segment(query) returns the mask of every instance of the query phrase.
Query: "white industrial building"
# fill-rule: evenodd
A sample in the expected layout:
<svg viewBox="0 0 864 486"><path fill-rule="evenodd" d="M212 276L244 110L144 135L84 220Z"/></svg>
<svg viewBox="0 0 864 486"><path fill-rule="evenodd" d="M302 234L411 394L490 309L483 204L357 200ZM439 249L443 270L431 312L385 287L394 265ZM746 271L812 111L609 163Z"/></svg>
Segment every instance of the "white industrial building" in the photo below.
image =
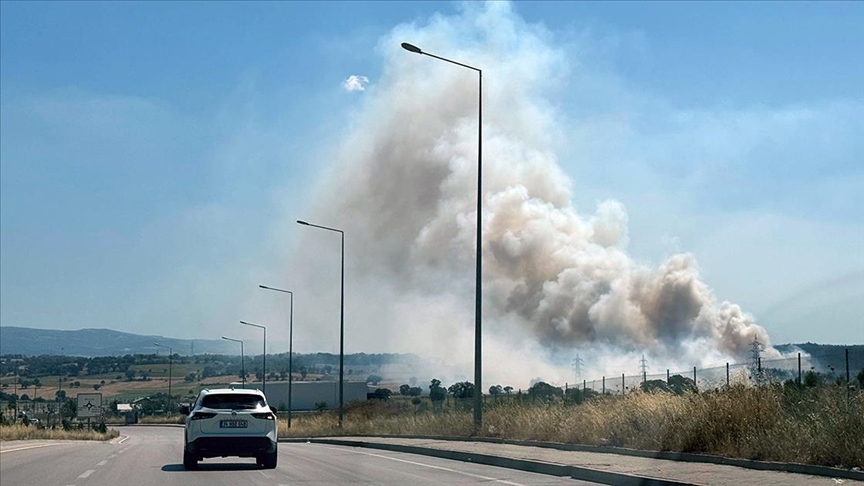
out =
<svg viewBox="0 0 864 486"><path fill-rule="evenodd" d="M314 410L317 403L324 402L329 409L339 407L339 381L292 381L292 410ZM288 397L288 381L273 382L269 381L266 384L266 396L269 404L276 407L281 411L287 411ZM343 387L344 401L346 405L352 402L367 400L367 386L365 382L355 381L345 381ZM254 388L260 388L260 383L256 383Z"/></svg>

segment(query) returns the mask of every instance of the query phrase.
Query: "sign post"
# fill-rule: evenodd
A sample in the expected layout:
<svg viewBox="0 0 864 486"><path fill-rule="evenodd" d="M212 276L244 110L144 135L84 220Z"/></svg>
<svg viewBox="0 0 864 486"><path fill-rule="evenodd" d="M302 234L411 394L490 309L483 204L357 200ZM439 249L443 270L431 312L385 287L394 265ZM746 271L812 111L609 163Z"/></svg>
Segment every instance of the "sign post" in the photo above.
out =
<svg viewBox="0 0 864 486"><path fill-rule="evenodd" d="M79 393L77 396L77 419L87 418L88 422L88 430L90 425L90 419L94 417L102 417L102 393Z"/></svg>

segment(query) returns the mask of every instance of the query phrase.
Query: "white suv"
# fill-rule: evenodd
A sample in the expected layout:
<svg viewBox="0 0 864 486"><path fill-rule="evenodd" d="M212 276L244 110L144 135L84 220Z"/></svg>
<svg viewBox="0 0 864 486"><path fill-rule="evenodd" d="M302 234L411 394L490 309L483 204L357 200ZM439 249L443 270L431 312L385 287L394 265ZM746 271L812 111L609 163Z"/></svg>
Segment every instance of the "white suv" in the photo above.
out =
<svg viewBox="0 0 864 486"><path fill-rule="evenodd" d="M185 422L185 437L183 463L186 469L196 469L198 461L204 458L233 456L242 457L255 457L258 464L268 468L275 468L277 464L277 431L276 410L268 406L264 395L260 390L237 389L222 389L206 390L201 391L191 409L187 406L181 407L181 411L187 415Z"/></svg>

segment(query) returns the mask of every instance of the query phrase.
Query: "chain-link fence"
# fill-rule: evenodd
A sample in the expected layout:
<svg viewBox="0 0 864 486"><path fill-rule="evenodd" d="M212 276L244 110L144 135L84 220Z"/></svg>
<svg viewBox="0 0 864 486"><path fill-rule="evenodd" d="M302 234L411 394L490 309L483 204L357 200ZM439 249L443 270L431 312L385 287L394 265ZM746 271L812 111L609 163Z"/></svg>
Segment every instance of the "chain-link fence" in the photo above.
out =
<svg viewBox="0 0 864 486"><path fill-rule="evenodd" d="M822 383L864 387L864 348L845 348L834 353L817 355L806 355L798 354L792 357L768 360L758 358L746 363L727 363L722 366L706 368L695 367L687 370L668 370L664 373L646 373L634 375L626 375L606 376L566 386L607 394L618 395L636 390L694 388L698 390L711 390L737 384L762 385L772 383L783 383L788 381L811 386Z"/></svg>

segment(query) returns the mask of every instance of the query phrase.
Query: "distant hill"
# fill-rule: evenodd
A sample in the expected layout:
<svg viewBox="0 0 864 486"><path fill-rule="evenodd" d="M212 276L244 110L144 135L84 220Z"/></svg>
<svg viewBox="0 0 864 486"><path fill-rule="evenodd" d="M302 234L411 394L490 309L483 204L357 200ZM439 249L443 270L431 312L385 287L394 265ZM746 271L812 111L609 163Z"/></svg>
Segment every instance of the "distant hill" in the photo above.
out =
<svg viewBox="0 0 864 486"><path fill-rule="evenodd" d="M90 357L99 356L111 356L131 354L153 354L157 352L154 342L173 348L174 352L183 355L208 353L213 354L236 354L236 346L222 340L186 339L179 339L153 335L141 335L121 332L108 329L54 330L1 326L0 331L0 354L44 355L48 354ZM167 350L159 349L163 354Z"/></svg>
<svg viewBox="0 0 864 486"><path fill-rule="evenodd" d="M846 352L848 348L849 365L852 374L856 373L864 368L864 345L833 345L819 344L807 342L808 343L776 345L775 348L782 353L787 354L795 353L799 350L804 355L809 355L812 364L815 366L817 371L836 370L845 370Z"/></svg>
<svg viewBox="0 0 864 486"><path fill-rule="evenodd" d="M18 354L31 356L46 355L60 355L89 357L112 356L131 354L157 354L154 342L172 347L174 352L181 355L200 354L219 354L232 355L237 354L237 345L221 340L191 339L180 339L161 336L132 334L107 329L53 330L1 326L0 331L0 355ZM832 367L840 369L845 367L845 349L849 349L851 369L858 370L864 367L864 345L826 345L807 342L799 344L782 344L774 347L783 353L794 353L799 350L812 356L820 369ZM415 362L418 358L412 355L369 355L375 363L396 362L403 364ZM334 365L338 363L338 355L321 355L312 361ZM345 361L367 361L367 355L361 353ZM167 351L160 348L159 353Z"/></svg>

